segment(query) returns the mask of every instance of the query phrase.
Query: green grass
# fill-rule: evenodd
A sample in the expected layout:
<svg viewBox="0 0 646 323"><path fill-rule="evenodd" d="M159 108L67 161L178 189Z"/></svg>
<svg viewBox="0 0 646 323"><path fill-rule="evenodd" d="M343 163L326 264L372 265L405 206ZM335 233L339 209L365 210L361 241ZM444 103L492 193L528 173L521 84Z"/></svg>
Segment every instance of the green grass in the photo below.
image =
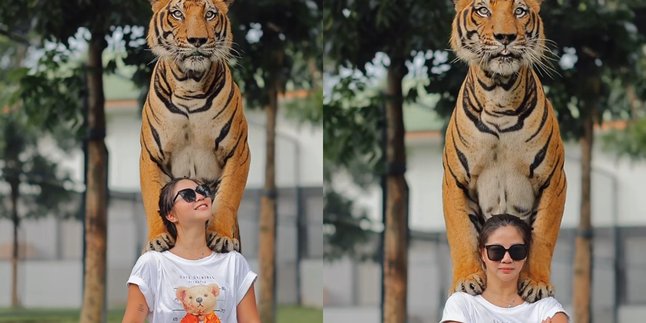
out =
<svg viewBox="0 0 646 323"><path fill-rule="evenodd" d="M323 311L319 309L283 305L278 307L277 311L277 315L276 322L279 323L323 323Z"/></svg>
<svg viewBox="0 0 646 323"><path fill-rule="evenodd" d="M14 310L12 309L0 308L0 322L5 323L11 322L30 323L74 323L78 321L80 311L72 309L20 309ZM306 308L303 307L280 305L277 310L277 323L323 323L322 309ZM108 323L120 323L123 313L123 309L117 309L115 310L110 310L108 314Z"/></svg>

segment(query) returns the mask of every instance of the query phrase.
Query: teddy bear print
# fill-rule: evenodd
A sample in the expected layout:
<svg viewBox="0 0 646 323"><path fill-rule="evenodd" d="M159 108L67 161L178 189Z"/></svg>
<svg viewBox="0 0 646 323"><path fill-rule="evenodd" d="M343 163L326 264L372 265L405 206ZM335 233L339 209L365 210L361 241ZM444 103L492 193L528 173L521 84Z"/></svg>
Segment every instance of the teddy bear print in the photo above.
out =
<svg viewBox="0 0 646 323"><path fill-rule="evenodd" d="M220 287L216 284L210 284L208 285L199 285L188 287L178 287L176 291L176 297L182 304L187 314L182 318L181 323L221 323L214 311L216 304L216 299L220 292Z"/></svg>

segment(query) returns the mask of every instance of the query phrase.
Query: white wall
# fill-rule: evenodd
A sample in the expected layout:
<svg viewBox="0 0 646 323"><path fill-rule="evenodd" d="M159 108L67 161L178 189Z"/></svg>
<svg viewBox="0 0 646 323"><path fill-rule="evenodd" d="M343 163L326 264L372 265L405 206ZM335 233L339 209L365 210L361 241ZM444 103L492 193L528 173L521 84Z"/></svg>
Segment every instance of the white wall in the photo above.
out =
<svg viewBox="0 0 646 323"><path fill-rule="evenodd" d="M302 186L322 186L323 178L323 141L322 126L313 126L308 123L299 124L296 120L287 119L280 113L277 118L276 133L276 185L280 187L294 186L298 183ZM260 187L264 186L265 148L265 138L266 124L264 111L256 109L252 111L248 109L245 113L249 124L249 143L252 154L252 160L247 187ZM296 159L297 155L301 157Z"/></svg>

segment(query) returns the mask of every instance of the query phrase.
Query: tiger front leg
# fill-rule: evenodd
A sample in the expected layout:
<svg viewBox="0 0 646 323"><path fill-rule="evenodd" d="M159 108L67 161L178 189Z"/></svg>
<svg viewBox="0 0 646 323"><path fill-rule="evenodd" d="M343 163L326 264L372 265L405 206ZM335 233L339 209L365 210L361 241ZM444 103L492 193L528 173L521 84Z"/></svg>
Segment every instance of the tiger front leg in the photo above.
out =
<svg viewBox="0 0 646 323"><path fill-rule="evenodd" d="M552 179L553 183L543 193L532 228L532 243L529 254L527 263L519 282L519 293L522 298L528 302L535 302L545 297L554 296L554 291L553 286L550 281L551 267L553 253L559 233L561 221L564 209L566 185L565 176L563 171L554 175L559 175Z"/></svg>
<svg viewBox="0 0 646 323"><path fill-rule="evenodd" d="M168 176L164 175L155 162L150 158L150 154L143 149L140 159L140 181L143 201L146 218L148 235L147 240L143 248L143 252L150 251L164 251L173 247L175 243L175 239L167 231L162 219L159 214L158 209L159 194L163 185L169 180ZM145 147L143 143L141 147Z"/></svg>
<svg viewBox="0 0 646 323"><path fill-rule="evenodd" d="M456 184L452 177L447 177L445 169L443 192L443 204L445 221L453 271L453 277L450 292L456 292L461 291L473 295L477 295L482 293L486 285L486 277L480 261L480 255L477 248L477 232L475 227L470 218L471 211L469 205L466 195Z"/></svg>
<svg viewBox="0 0 646 323"><path fill-rule="evenodd" d="M213 218L208 227L207 232L207 244L214 251L219 252L240 251L241 249L239 229L237 217L238 210L243 194L247 179L250 161L249 151L245 134L244 138L244 142L239 143L240 146L227 161L223 170L218 188L213 201Z"/></svg>

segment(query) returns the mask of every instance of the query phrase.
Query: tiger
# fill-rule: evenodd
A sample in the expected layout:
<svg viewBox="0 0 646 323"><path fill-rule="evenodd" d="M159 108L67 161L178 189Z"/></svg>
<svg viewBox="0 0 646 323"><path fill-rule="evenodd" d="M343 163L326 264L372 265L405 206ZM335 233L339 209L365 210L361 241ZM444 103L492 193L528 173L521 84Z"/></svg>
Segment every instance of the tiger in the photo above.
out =
<svg viewBox="0 0 646 323"><path fill-rule="evenodd" d="M231 24L227 14L233 0L151 0L152 13L146 42L157 58L150 83L150 88L142 110L142 121L140 135L140 182L148 232L144 251L151 250L161 251L170 249L175 243L173 235L167 230L158 212L158 202L161 187L173 178L184 177L199 179L211 188L213 218L209 221L207 229L207 245L216 252L240 251L240 239L237 214L246 184L250 163L250 153L248 143L248 126L243 109L243 99L228 64L231 55L232 37Z"/></svg>
<svg viewBox="0 0 646 323"><path fill-rule="evenodd" d="M451 292L462 291L474 295L482 293L487 283L477 247L477 237L486 219L501 214L517 216L532 226L532 247L518 283L519 296L530 303L555 294L550 278L550 266L563 215L567 186L564 168L564 148L554 110L533 67L542 67L547 50L542 21L539 15L541 0L455 0L454 4L456 12L452 25L450 44L458 59L468 64L468 72L458 94L456 105L449 120L444 137L442 197L444 218L452 265Z"/></svg>

